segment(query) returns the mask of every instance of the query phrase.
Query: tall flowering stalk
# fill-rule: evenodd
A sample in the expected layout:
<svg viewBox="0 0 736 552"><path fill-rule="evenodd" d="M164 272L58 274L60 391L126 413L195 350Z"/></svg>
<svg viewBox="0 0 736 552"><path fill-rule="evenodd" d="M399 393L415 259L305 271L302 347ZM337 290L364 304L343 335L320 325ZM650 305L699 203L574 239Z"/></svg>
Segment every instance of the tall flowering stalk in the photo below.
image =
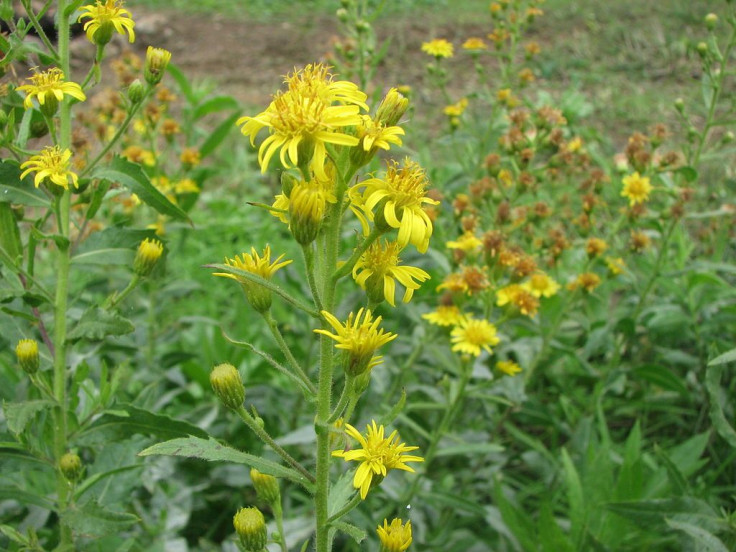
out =
<svg viewBox="0 0 736 552"><path fill-rule="evenodd" d="M259 270L255 252L217 266L219 276L230 276L242 284L248 302L263 316L288 364L288 371L315 403L316 469L313 477L307 472L307 479L314 481L315 535L317 552L332 550L330 534L341 517L360 504L371 488L377 487L391 469L414 471L406 462L421 462L422 457L404 454L417 448L400 442L396 429L385 439L385 427L373 421L365 438L348 422L358 400L369 384L371 369L382 361L377 352L397 336L382 328L382 318L371 311L385 301L393 308L396 279L406 288L405 303L430 275L417 267L399 266L399 252L410 244L422 253L427 250L433 226L423 207L438 203L427 196L429 182L425 172L415 161L389 162L386 172L366 177L359 171L370 162L378 150L388 150L400 144L404 130L397 125L409 102L393 88L371 116L364 92L351 82L336 80L327 66L316 64L295 71L285 78L286 89L275 94L270 105L262 113L237 120L243 133L254 144L266 132L257 152L262 171L266 171L277 160L282 169L282 192L275 197L271 213L287 226L302 249L313 307L287 295L272 279L274 271L288 263L275 260L273 270ZM320 353L318 370L314 373L296 359L270 315L270 297L277 289L280 296L316 319ZM362 461L354 476L356 492L332 517L327 514L330 497L330 468L333 457ZM339 315L338 281L352 274L358 289L364 289L370 307L351 311L344 323ZM361 450L333 452L337 428L342 427L363 446ZM364 230L346 252L342 239L344 225L350 223ZM307 471L273 446L275 452L302 474ZM340 367L343 372L342 392L336 389ZM266 294L269 300L254 302L254 297ZM270 436L258 434L269 445ZM410 541L410 536L401 540L407 546Z"/></svg>

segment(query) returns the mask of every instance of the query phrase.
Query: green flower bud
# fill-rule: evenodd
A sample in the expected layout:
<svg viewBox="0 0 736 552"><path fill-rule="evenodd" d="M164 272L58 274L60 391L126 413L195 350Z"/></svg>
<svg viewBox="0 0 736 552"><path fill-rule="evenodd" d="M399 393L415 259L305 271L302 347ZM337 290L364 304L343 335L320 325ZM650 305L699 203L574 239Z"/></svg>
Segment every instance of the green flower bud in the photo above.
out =
<svg viewBox="0 0 736 552"><path fill-rule="evenodd" d="M253 467L250 471L250 476L257 494L260 499L272 506L279 503L281 499L278 480L274 477L260 472Z"/></svg>
<svg viewBox="0 0 736 552"><path fill-rule="evenodd" d="M243 547L247 552L260 552L265 548L267 541L267 530L264 516L258 508L252 507L240 509L233 518L233 524Z"/></svg>
<svg viewBox="0 0 736 552"><path fill-rule="evenodd" d="M65 453L59 461L59 467L64 477L70 482L75 482L81 477L83 466L80 457L74 453Z"/></svg>
<svg viewBox="0 0 736 552"><path fill-rule="evenodd" d="M21 339L16 346L16 354L20 367L29 375L36 373L39 367L39 355L38 342L33 339Z"/></svg>
<svg viewBox="0 0 736 552"><path fill-rule="evenodd" d="M228 363L223 363L214 367L210 374L210 383L215 393L222 403L228 408L235 410L240 408L243 404L245 397L245 389L239 371L232 365Z"/></svg>
<svg viewBox="0 0 736 552"><path fill-rule="evenodd" d="M676 110L680 113L683 113L685 108L685 103L683 99L678 97L674 102L674 106Z"/></svg>
<svg viewBox="0 0 736 552"><path fill-rule="evenodd" d="M162 254L163 250L163 246L160 241L153 239L153 240L146 238L140 243L134 260L133 269L136 274L142 277L150 275Z"/></svg>
<svg viewBox="0 0 736 552"><path fill-rule="evenodd" d="M375 119L385 127L395 126L400 120L407 110L409 106L409 100L395 88L391 88L387 93L377 109Z"/></svg>
<svg viewBox="0 0 736 552"><path fill-rule="evenodd" d="M718 16L714 13L710 13L705 16L704 21L705 25L708 30L713 30L715 27L718 21Z"/></svg>
<svg viewBox="0 0 736 552"><path fill-rule="evenodd" d="M135 79L128 87L128 99L135 105L139 103L143 100L145 93L145 87L139 79Z"/></svg>
<svg viewBox="0 0 736 552"><path fill-rule="evenodd" d="M708 45L704 42L699 42L696 47L696 50L701 57L701 58L705 58L707 56L708 52Z"/></svg>
<svg viewBox="0 0 736 552"><path fill-rule="evenodd" d="M156 48L149 46L147 50L144 69L144 78L149 84L154 86L160 82L163 79L164 73L171 59L171 52L160 48Z"/></svg>

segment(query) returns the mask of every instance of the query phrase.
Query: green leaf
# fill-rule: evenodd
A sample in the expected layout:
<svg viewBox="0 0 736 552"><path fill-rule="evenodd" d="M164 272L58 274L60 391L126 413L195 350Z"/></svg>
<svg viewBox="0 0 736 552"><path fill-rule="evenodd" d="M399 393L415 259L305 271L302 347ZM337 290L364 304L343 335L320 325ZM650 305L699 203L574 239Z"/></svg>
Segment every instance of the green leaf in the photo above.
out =
<svg viewBox="0 0 736 552"><path fill-rule="evenodd" d="M117 227L112 227L91 235L80 247L70 261L75 264L100 264L107 265L111 264L128 266L132 266L136 250L141 241L147 238L155 238L155 232L151 230L134 230Z"/></svg>
<svg viewBox="0 0 736 552"><path fill-rule="evenodd" d="M191 222L187 214L176 205L171 202L152 184L140 165L131 162L121 157L116 157L108 164L99 166L93 170L91 177L100 179L109 180L123 185L138 196L141 200L153 208L158 212L176 219Z"/></svg>
<svg viewBox="0 0 736 552"><path fill-rule="evenodd" d="M715 517L715 511L705 501L689 497L679 497L677 498L659 499L636 501L627 501L604 504L605 508L630 520L642 528L651 530L653 525L660 525L664 523L665 518L681 514L705 517Z"/></svg>
<svg viewBox="0 0 736 552"><path fill-rule="evenodd" d="M20 178L21 170L17 164L3 160L0 164L0 202L7 202L29 206L50 207L51 203L45 194L40 190L34 187L33 183L33 179L29 176L22 180Z"/></svg>
<svg viewBox="0 0 736 552"><path fill-rule="evenodd" d="M36 400L17 403L3 403L3 410L5 414L8 429L13 433L17 435L23 432L28 425L38 412L48 409L54 404L50 401L46 400Z"/></svg>
<svg viewBox="0 0 736 552"><path fill-rule="evenodd" d="M343 474L337 482L330 487L328 505L328 516L332 516L345 506L352 497L357 491L353 485L354 473L352 470Z"/></svg>
<svg viewBox="0 0 736 552"><path fill-rule="evenodd" d="M203 430L188 422L174 419L164 414L158 414L130 405L124 405L114 411L107 411L85 431L88 432L111 428L121 433L125 437L137 434L154 435L162 439L170 439L180 437L197 436L205 438L209 435Z"/></svg>
<svg viewBox="0 0 736 552"><path fill-rule="evenodd" d="M673 171L676 174L682 175L685 180L689 183L694 182L698 178L698 174L697 170L690 166L682 166Z"/></svg>
<svg viewBox="0 0 736 552"><path fill-rule="evenodd" d="M546 500L542 505L538 521L540 552L575 552L573 545L554 519L552 508Z"/></svg>
<svg viewBox="0 0 736 552"><path fill-rule="evenodd" d="M387 426L393 423L394 421L403 410L406 403L407 393L406 395L406 390L402 387L401 397L388 413L386 415L381 417L379 423L382 425Z"/></svg>
<svg viewBox="0 0 736 552"><path fill-rule="evenodd" d="M14 528L8 525L0 525L0 533L4 534L8 538L12 541L19 544L29 545L28 539Z"/></svg>
<svg viewBox="0 0 736 552"><path fill-rule="evenodd" d="M633 369L633 373L636 377L649 382L665 390L677 392L682 395L688 395L689 391L683 380L674 373L671 369L664 366L653 364L647 364Z"/></svg>
<svg viewBox="0 0 736 552"><path fill-rule="evenodd" d="M0 248L14 261L22 255L23 250L16 218L9 203L4 202L0 202Z"/></svg>
<svg viewBox="0 0 736 552"><path fill-rule="evenodd" d="M500 511L503 521L514 536L519 542L522 549L529 552L538 550L535 534L534 527L529 517L515 507L508 499L503 492L498 476L492 488L492 496L494 504Z"/></svg>
<svg viewBox="0 0 736 552"><path fill-rule="evenodd" d="M331 526L340 531L344 532L359 544L361 542L367 537L367 533L363 530L353 525L343 521L336 521L331 523Z"/></svg>
<svg viewBox="0 0 736 552"><path fill-rule="evenodd" d="M724 364L732 362L736 362L736 348L728 351L720 355L714 359L708 362L708 366L715 366Z"/></svg>
<svg viewBox="0 0 736 552"><path fill-rule="evenodd" d="M236 114L229 117L219 124L209 135L200 148L200 154L203 158L210 154L221 144L234 128L239 115Z"/></svg>
<svg viewBox="0 0 736 552"><path fill-rule="evenodd" d="M216 96L209 99L199 105L195 110L193 115L195 119L198 119L212 113L224 110L236 110L240 108L239 104L232 96Z"/></svg>
<svg viewBox="0 0 736 552"><path fill-rule="evenodd" d="M125 466L108 471L96 474L84 480L74 491L74 497L76 501L87 491L102 480L117 474L120 473L136 469L142 469L143 465L128 465L130 466Z"/></svg>
<svg viewBox="0 0 736 552"><path fill-rule="evenodd" d="M93 538L121 532L132 525L140 522L138 516L125 512L115 512L107 509L95 501L91 501L81 507L72 506L62 514L62 518L71 528L77 536Z"/></svg>
<svg viewBox="0 0 736 552"><path fill-rule="evenodd" d="M428 503L439 506L444 505L457 512L465 512L477 516L482 516L485 512L482 506L475 500L470 500L458 495L447 492L433 491L425 494Z"/></svg>
<svg viewBox="0 0 736 552"><path fill-rule="evenodd" d="M4 486L0 488L0 500L15 500L25 505L34 505L47 510L52 510L55 508L54 501L40 495L17 488Z"/></svg>
<svg viewBox="0 0 736 552"><path fill-rule="evenodd" d="M568 497L569 507L569 516L572 527L572 536L574 542L579 542L582 535L585 529L587 515L585 507L585 500L580 478L578 473L567 451L564 447L561 452Z"/></svg>
<svg viewBox="0 0 736 552"><path fill-rule="evenodd" d="M494 443L469 443L458 445L445 447L438 450L435 457L459 455L463 456L482 455L497 453L501 452L506 449L502 446Z"/></svg>
<svg viewBox="0 0 736 552"><path fill-rule="evenodd" d="M167 67L167 72L173 77L182 93L183 93L189 103L193 105L196 104L196 98L193 93L192 88L187 78L181 70L174 64L170 63Z"/></svg>
<svg viewBox="0 0 736 552"><path fill-rule="evenodd" d="M684 532L696 542L696 549L700 552L729 552L727 548L720 539L702 527L686 522L668 519L664 520L670 528Z"/></svg>
<svg viewBox="0 0 736 552"><path fill-rule="evenodd" d="M728 394L722 390L720 385L721 375L726 361L715 363L713 360L708 366L706 372L706 387L708 394L710 405L710 419L719 435L732 447L736 449L736 430L731 426L726 417L723 410L723 404L727 399ZM722 355L714 360L717 361L725 355Z"/></svg>
<svg viewBox="0 0 736 552"><path fill-rule="evenodd" d="M109 336L117 336L127 334L133 332L135 328L131 321L114 312L107 311L97 307L90 307L82 316L78 323L69 333L67 337L67 341L75 341L81 339L86 339L92 341L100 341Z"/></svg>
<svg viewBox="0 0 736 552"><path fill-rule="evenodd" d="M139 453L140 456L162 455L198 458L209 461L224 461L247 465L269 475L288 479L301 485L309 491L313 492L313 485L300 473L290 468L281 465L221 444L210 436L207 440L196 437L175 439L154 445Z"/></svg>

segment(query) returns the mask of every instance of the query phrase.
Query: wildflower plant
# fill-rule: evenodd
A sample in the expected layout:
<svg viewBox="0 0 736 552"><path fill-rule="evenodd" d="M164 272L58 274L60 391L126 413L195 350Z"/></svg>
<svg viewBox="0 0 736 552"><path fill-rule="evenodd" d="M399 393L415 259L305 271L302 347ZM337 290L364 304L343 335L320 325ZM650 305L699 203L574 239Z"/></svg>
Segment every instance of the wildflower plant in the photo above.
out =
<svg viewBox="0 0 736 552"><path fill-rule="evenodd" d="M188 224L189 218L178 199L159 189L152 180L163 177L163 158L159 154L153 171L119 155L121 149L134 146L129 133L140 115L159 108L170 53L156 48L138 67L128 67L130 79L101 94L106 47L118 34L133 43L135 20L121 0L99 0L88 3L63 0L38 4L23 1L24 14L1 11L11 36L2 39L4 56L0 63L5 80L1 94L0 171L2 178L0 201L0 292L4 307L0 325L3 329L1 364L10 377L3 386L3 442L19 452L12 458L3 457L2 473L19 473L18 479L2 478L3 494L18 496L6 511L9 518L28 525L24 534L3 523L2 533L14 549L83 550L89 539L120 538L118 533L136 525L140 518L128 512L135 484L121 483L128 496L105 501L95 483L122 473L106 463L112 441L129 443L134 432L123 429L122 418L143 414L123 384L127 367L133 362L143 362L150 368L156 364L155 309L150 309L148 324L126 318L140 315L140 291L151 300L162 279L169 245L147 227L151 212ZM92 52L86 67L71 69L71 27L79 21L85 29L80 45ZM148 220L118 217L120 196L133 197L149 211ZM155 434L167 425L162 416L148 412L154 422L142 433ZM51 42L39 20L54 19L56 40ZM161 132L151 124L143 132L155 143ZM124 472L140 469L140 463L126 456ZM94 434L105 418L118 429ZM223 140L224 130L207 145L210 152ZM200 160L191 155L179 164L190 168ZM40 45L31 42L26 35L31 29L40 38ZM43 515L29 518L28 509L39 507ZM103 518L119 520L113 526L97 523ZM101 98L114 98L100 109ZM5 349L16 352L13 358L4 356ZM197 427L184 422L191 432L198 433ZM194 139L186 145L196 150Z"/></svg>

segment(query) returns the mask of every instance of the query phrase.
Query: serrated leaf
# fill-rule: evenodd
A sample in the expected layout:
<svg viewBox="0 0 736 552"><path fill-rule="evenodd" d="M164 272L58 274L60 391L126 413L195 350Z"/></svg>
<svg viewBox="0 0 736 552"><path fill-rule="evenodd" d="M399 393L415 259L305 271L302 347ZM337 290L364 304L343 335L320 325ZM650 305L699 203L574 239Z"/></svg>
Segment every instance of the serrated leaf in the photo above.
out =
<svg viewBox="0 0 736 552"><path fill-rule="evenodd" d="M328 515L332 516L343 508L357 491L353 486L354 472L350 471L344 473L336 483L330 487L328 505Z"/></svg>
<svg viewBox="0 0 736 552"><path fill-rule="evenodd" d="M121 433L125 437L136 434L153 435L163 439L170 439L180 437L196 436L205 438L209 435L203 430L188 422L174 419L164 414L159 414L131 405L121 405L115 410L106 412L89 427L88 432L104 429L112 429Z"/></svg>
<svg viewBox="0 0 736 552"><path fill-rule="evenodd" d="M6 161L0 162L0 202L7 202L29 206L50 207L51 203L45 194L40 190L34 187L32 178L28 176L21 181L20 177L21 171L17 164Z"/></svg>
<svg viewBox="0 0 736 552"><path fill-rule="evenodd" d="M198 458L209 461L224 461L247 465L269 475L288 479L301 485L312 493L313 485L303 475L292 469L273 462L238 450L222 444L211 437L207 440L196 437L175 439L154 445L139 453L140 456L162 455Z"/></svg>
<svg viewBox="0 0 736 552"><path fill-rule="evenodd" d="M334 528L338 530L343 532L352 538L355 542L359 544L361 542L367 537L367 533L363 530L353 525L346 522L340 521L336 521L331 524Z"/></svg>
<svg viewBox="0 0 736 552"><path fill-rule="evenodd" d="M726 547L720 539L705 529L691 523L676 520L666 519L665 521L670 528L684 532L695 541L698 552L729 552Z"/></svg>
<svg viewBox="0 0 736 552"><path fill-rule="evenodd" d="M48 408L54 404L50 401L46 400L35 400L16 403L3 403L3 410L5 414L8 429L13 433L17 435L23 432L28 424L35 416L39 412Z"/></svg>
<svg viewBox="0 0 736 552"><path fill-rule="evenodd" d="M90 537L101 537L110 534L119 533L132 525L140 522L139 518L133 514L125 512L116 512L105 508L95 501L91 501L81 507L72 506L63 513L62 517L66 523L74 532L77 536Z"/></svg>
<svg viewBox="0 0 736 552"><path fill-rule="evenodd" d="M191 222L187 214L165 196L153 185L141 166L121 157L116 157L109 163L98 167L93 170L91 177L110 181L122 184L143 201L160 213L176 219Z"/></svg>
<svg viewBox="0 0 736 552"><path fill-rule="evenodd" d="M97 307L90 307L82 316L78 323L69 333L67 337L67 341L75 341L81 339L87 339L91 341L100 341L109 336L115 336L124 335L133 332L135 328L131 321L114 312L107 311Z"/></svg>

